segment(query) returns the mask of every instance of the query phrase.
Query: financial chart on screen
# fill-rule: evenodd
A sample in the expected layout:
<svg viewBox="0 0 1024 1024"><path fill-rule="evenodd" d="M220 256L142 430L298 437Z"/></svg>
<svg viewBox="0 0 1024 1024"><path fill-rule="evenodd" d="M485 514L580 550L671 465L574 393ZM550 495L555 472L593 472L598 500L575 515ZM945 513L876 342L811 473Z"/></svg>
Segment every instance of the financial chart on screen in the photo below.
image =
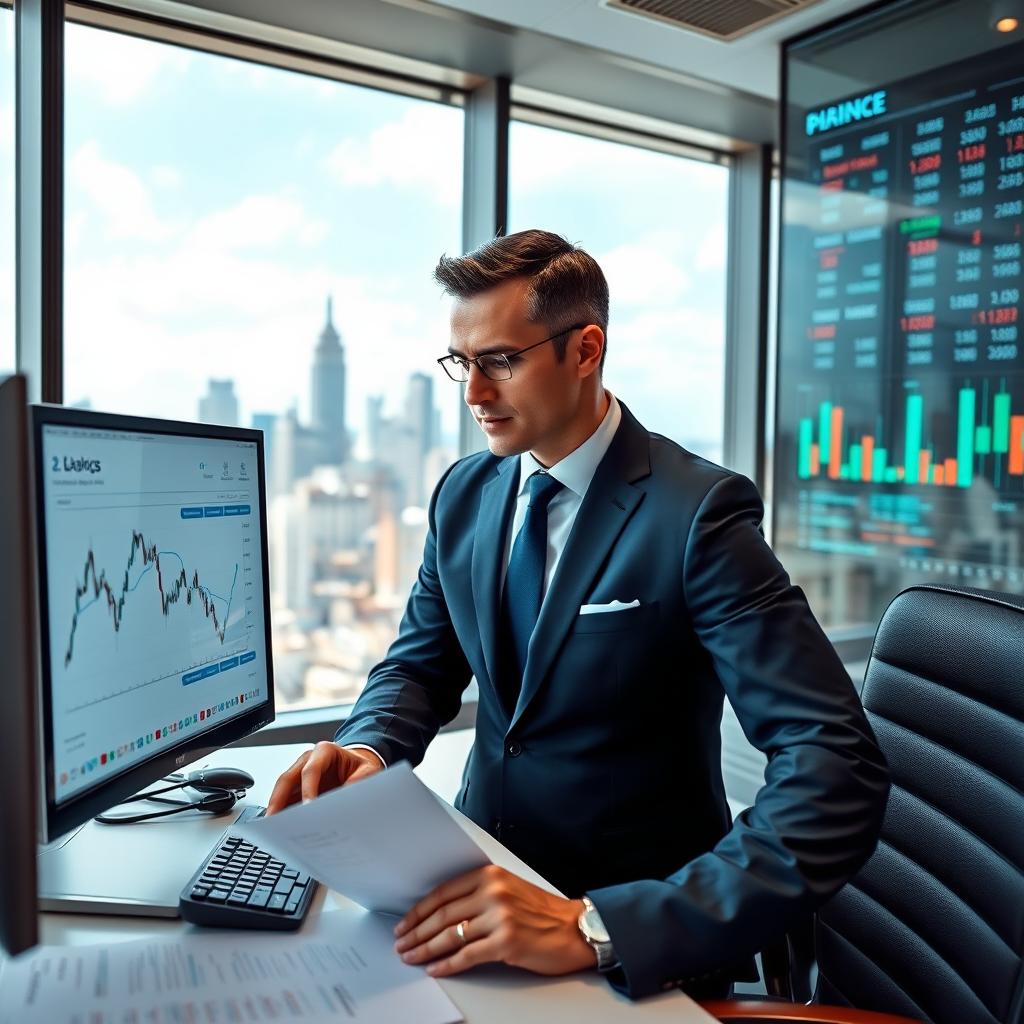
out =
<svg viewBox="0 0 1024 1024"><path fill-rule="evenodd" d="M788 108L783 210L776 460L776 546L828 625L874 623L890 598L907 584L928 580L1019 591L1024 518L1024 342L1020 337L1024 203L1024 46L1016 44L900 79L898 60L876 69L889 75L853 92L812 96L810 88ZM928 48L923 27L918 42Z"/></svg>
<svg viewBox="0 0 1024 1024"><path fill-rule="evenodd" d="M53 721L56 794L58 802L145 759L155 751L210 728L268 698L256 444L215 439L48 425L43 428L40 470L43 474L47 637Z"/></svg>

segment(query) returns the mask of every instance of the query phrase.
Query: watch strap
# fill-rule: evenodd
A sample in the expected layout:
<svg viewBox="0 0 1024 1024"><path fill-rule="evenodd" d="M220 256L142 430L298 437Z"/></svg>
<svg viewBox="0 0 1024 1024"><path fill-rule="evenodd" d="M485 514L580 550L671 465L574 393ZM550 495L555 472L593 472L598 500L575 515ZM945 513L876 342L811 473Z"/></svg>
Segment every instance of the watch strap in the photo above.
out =
<svg viewBox="0 0 1024 1024"><path fill-rule="evenodd" d="M595 952L597 959L597 967L600 973L605 973L614 969L620 965L620 961L610 940L600 941L592 936L584 924L585 916L597 920L605 934L608 934L600 915L592 901L587 896L583 896L584 911L580 916L578 924L582 936L587 943Z"/></svg>

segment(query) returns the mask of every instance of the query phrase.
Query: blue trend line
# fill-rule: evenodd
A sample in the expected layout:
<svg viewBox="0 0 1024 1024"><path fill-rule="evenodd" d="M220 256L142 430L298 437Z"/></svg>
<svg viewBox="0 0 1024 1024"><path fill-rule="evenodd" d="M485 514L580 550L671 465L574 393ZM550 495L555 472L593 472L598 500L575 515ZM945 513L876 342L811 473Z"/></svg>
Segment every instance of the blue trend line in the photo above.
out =
<svg viewBox="0 0 1024 1024"><path fill-rule="evenodd" d="M233 594L237 580L238 568L238 563L236 563L235 570L227 604L227 610L225 614L224 625L224 632L225 636L229 626L231 605L233 600Z"/></svg>
<svg viewBox="0 0 1024 1024"><path fill-rule="evenodd" d="M200 586L200 589L204 591L210 596L218 600L226 602L230 608L230 597L226 599L212 592L208 587ZM158 557L162 555L172 555L178 559L182 566L182 569L185 570L185 564L181 556L177 552L167 550L163 551L158 551ZM235 578L237 578L238 566L236 562L235 573ZM232 593L234 588L234 579L232 585Z"/></svg>
<svg viewBox="0 0 1024 1024"><path fill-rule="evenodd" d="M153 569L154 565L149 565L143 571L134 585L128 588L126 592L130 593L135 591L147 573ZM92 599L86 604L80 607L79 614L100 600L98 596Z"/></svg>
<svg viewBox="0 0 1024 1024"><path fill-rule="evenodd" d="M201 585L198 589L203 591L213 598L226 603L227 609L224 621L224 629L227 630L233 598L233 594L237 580L238 568L238 563L236 563L229 598L226 599L214 593L207 587ZM134 584L127 589L128 594L136 590L145 576L154 568L153 564L146 567ZM179 553L172 551L158 551L156 556L165 555L172 555L177 558L185 571L185 564ZM94 604L99 601L98 595L84 605L80 607L78 611L79 615Z"/></svg>

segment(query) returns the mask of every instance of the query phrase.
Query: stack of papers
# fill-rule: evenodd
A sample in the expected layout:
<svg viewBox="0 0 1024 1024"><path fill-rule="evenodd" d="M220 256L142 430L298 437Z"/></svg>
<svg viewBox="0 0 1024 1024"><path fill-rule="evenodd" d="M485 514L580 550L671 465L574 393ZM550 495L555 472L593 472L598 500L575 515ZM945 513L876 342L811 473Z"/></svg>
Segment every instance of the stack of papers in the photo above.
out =
<svg viewBox="0 0 1024 1024"><path fill-rule="evenodd" d="M454 1024L464 1018L440 987L419 968L403 964L393 950L392 922L354 909L327 913L312 921L309 934L225 932L192 933L173 939L74 947L44 947L7 962L0 969L0 1023L5 1024L137 1024L184 1024L188 1022L235 1022L247 1024L286 1020L312 1024L345 1020L371 1024L417 1021L421 1024Z"/></svg>
<svg viewBox="0 0 1024 1024"><path fill-rule="evenodd" d="M334 1021L344 1019L376 1024L415 1019L420 1024L451 1024L464 1019L438 984L419 967L405 966L394 951L393 920L354 909L312 917L299 935L240 932L193 932L171 939L75 947L44 948L3 964L0 974L0 1024L40 1021L49 1024L180 1024L188 1022ZM440 883L490 862L487 857L404 762L366 780L240 828L237 832L370 910L402 915Z"/></svg>

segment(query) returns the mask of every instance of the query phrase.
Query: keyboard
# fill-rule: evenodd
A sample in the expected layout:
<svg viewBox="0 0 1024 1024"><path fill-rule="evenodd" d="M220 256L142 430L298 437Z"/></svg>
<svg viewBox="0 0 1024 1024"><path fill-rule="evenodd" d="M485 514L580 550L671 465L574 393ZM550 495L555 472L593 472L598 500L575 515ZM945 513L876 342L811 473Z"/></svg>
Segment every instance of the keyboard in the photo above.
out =
<svg viewBox="0 0 1024 1024"><path fill-rule="evenodd" d="M307 913L319 883L302 872L275 858L255 845L229 833L221 840L182 891L179 900L180 917L192 923L203 926L253 929L292 930L299 928Z"/></svg>

